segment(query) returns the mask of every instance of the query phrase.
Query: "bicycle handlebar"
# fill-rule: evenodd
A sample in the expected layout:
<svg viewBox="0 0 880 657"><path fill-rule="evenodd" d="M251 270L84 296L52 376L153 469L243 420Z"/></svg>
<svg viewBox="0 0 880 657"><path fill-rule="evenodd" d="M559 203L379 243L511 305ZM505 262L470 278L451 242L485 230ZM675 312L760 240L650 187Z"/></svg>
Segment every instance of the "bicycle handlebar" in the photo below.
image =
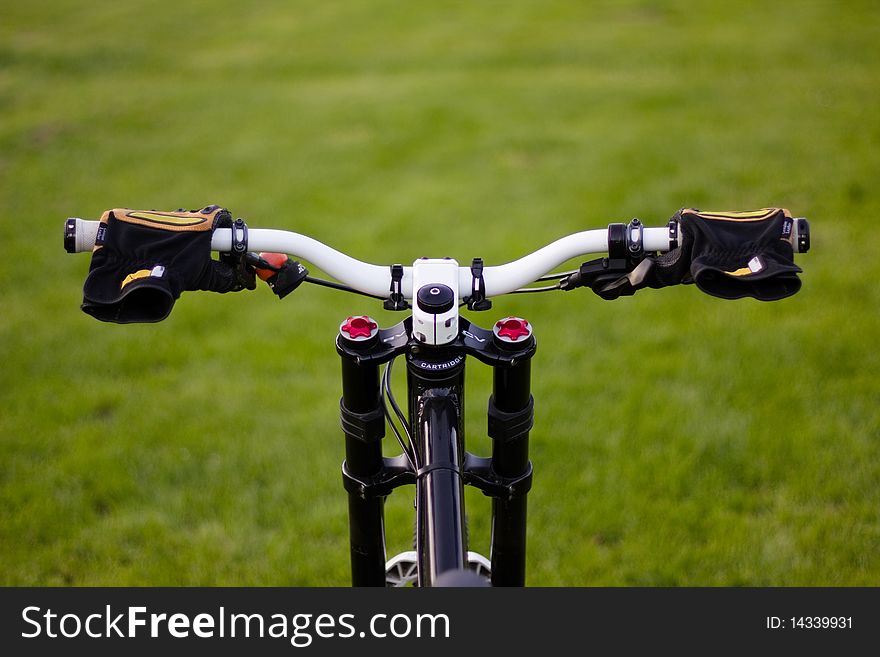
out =
<svg viewBox="0 0 880 657"><path fill-rule="evenodd" d="M359 291L376 296L387 296L391 285L390 267L371 264L358 260L312 238L295 232L273 229L248 229L247 234L247 247L249 251L281 252L311 263L339 281ZM568 235L516 260L498 266L486 266L483 270L486 297L491 297L509 293L533 282L569 260L582 256L608 252L608 230L594 229ZM69 252L85 252L93 249L100 221L69 218L65 230L65 246ZM656 228L643 228L643 250L664 252L670 250L670 228L665 226ZM214 231L210 248L215 251L228 252L232 249L232 228L219 228ZM469 267L459 267L459 295L464 298L472 291L473 275ZM411 300L413 294L413 280L412 267L404 267L401 286L404 297ZM796 220L791 239L795 251L800 251Z"/></svg>

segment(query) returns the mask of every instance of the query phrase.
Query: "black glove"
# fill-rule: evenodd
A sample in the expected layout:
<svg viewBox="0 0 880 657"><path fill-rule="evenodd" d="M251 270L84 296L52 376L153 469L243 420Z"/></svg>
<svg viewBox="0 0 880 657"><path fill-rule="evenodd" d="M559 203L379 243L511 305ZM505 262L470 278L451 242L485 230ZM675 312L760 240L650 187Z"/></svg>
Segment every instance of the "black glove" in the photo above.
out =
<svg viewBox="0 0 880 657"><path fill-rule="evenodd" d="M671 218L678 223L680 246L664 254L647 254L638 262L602 259L584 263L566 289L588 284L597 295L608 300L630 295L645 287L659 288L671 285L695 283L702 291L714 296L727 299L750 297L766 301L777 300L793 295L800 289L801 283L797 276L802 270L793 263L793 249L790 238L794 221L787 209L771 208L750 212L704 212L694 209L682 209Z"/></svg>
<svg viewBox="0 0 880 657"><path fill-rule="evenodd" d="M89 273L83 287L83 311L103 321L121 323L156 322L166 319L183 290L208 290L222 293L255 288L254 269L244 264L243 257L228 255L214 261L211 256L211 240L214 228L232 226L232 218L228 210L215 206L209 206L197 211L158 212L123 209L108 210L103 214Z"/></svg>
<svg viewBox="0 0 880 657"><path fill-rule="evenodd" d="M794 221L788 209L768 208L752 212L703 212L693 209L685 209L676 214L684 235L682 250L690 249L689 275L699 289L711 295L727 299L750 297L766 301L778 300L792 295L799 291L802 283L796 274L802 271L793 261L794 253L790 238Z"/></svg>

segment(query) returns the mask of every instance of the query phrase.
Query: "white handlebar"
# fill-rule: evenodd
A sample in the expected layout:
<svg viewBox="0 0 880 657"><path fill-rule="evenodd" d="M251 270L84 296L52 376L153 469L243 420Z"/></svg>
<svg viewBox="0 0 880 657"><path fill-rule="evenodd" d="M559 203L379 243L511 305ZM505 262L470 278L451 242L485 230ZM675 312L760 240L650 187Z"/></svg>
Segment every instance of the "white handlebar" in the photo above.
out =
<svg viewBox="0 0 880 657"><path fill-rule="evenodd" d="M295 232L270 229L249 229L247 249L256 252L281 252L307 261L341 282L359 291L382 297L389 296L391 281L390 268L360 261L307 236ZM492 297L512 292L535 281L571 259L587 255L608 252L608 229L595 229L576 233L559 239L517 260L501 265L484 267L485 296ZM71 251L79 252L90 251L94 246L100 222L72 218L67 222L72 229ZM660 228L644 228L643 237L644 251L669 251L669 228L665 226ZM227 252L231 250L232 228L215 229L211 244L213 251ZM463 298L471 295L473 279L470 267L459 267L459 296ZM413 267L404 267L401 292L409 300L413 295ZM797 221L791 239L797 251Z"/></svg>

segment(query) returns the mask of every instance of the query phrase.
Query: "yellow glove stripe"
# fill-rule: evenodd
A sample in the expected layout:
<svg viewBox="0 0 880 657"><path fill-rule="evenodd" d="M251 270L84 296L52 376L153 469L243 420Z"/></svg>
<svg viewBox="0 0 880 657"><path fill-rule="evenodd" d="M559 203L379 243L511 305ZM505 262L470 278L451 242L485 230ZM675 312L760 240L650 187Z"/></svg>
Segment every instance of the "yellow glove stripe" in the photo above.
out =
<svg viewBox="0 0 880 657"><path fill-rule="evenodd" d="M684 211L685 213L692 214L708 219L716 220L742 222L754 222L761 221L768 218L777 212L779 208L763 208L763 209L752 211L731 212L725 211L698 211L690 209ZM783 209L784 215L790 218L790 214L788 210Z"/></svg>
<svg viewBox="0 0 880 657"><path fill-rule="evenodd" d="M131 274L127 275L120 285L120 289L124 289L127 285L134 281L139 279L144 278L151 276L151 269L142 269Z"/></svg>
<svg viewBox="0 0 880 657"><path fill-rule="evenodd" d="M208 230L212 228L213 215L207 215L196 213L137 212L127 211L121 217L117 214L117 218L130 223L162 228L166 230L185 231L197 231Z"/></svg>

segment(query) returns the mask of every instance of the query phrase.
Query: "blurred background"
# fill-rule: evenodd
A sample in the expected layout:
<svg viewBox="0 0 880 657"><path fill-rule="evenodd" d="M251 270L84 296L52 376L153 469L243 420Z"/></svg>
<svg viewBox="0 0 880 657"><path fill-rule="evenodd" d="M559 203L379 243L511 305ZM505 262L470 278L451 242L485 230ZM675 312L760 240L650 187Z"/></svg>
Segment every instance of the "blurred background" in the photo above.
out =
<svg viewBox="0 0 880 657"><path fill-rule="evenodd" d="M297 230L372 263L410 262L423 255L506 262L568 233L634 217L661 226L681 206L738 211L780 205L812 220L814 249L797 261L804 268L802 293L781 302L721 301L688 285L606 303L588 291L498 298L491 312L469 316L483 326L511 313L533 320L539 347L532 369L537 422L531 440L535 477L530 499L528 585L876 585L880 579L880 334L876 218L880 212L880 17L874 0L700 2L629 0L587 2L199 1L56 2L2 3L0 10L0 432L0 584L11 585L347 585L347 507L339 470L344 448L338 423L339 365L333 338L346 315L370 313L386 326L402 319L368 299L308 286L280 302L266 289L226 296L186 293L163 324L118 326L99 323L78 310L89 257L64 254L60 232L66 216L96 218L107 208L171 209L221 203L254 226ZM468 448L486 455L485 413L491 374L476 362L468 367ZM387 501L388 555L410 548L413 491L400 489ZM471 548L488 551L488 499L468 491Z"/></svg>

